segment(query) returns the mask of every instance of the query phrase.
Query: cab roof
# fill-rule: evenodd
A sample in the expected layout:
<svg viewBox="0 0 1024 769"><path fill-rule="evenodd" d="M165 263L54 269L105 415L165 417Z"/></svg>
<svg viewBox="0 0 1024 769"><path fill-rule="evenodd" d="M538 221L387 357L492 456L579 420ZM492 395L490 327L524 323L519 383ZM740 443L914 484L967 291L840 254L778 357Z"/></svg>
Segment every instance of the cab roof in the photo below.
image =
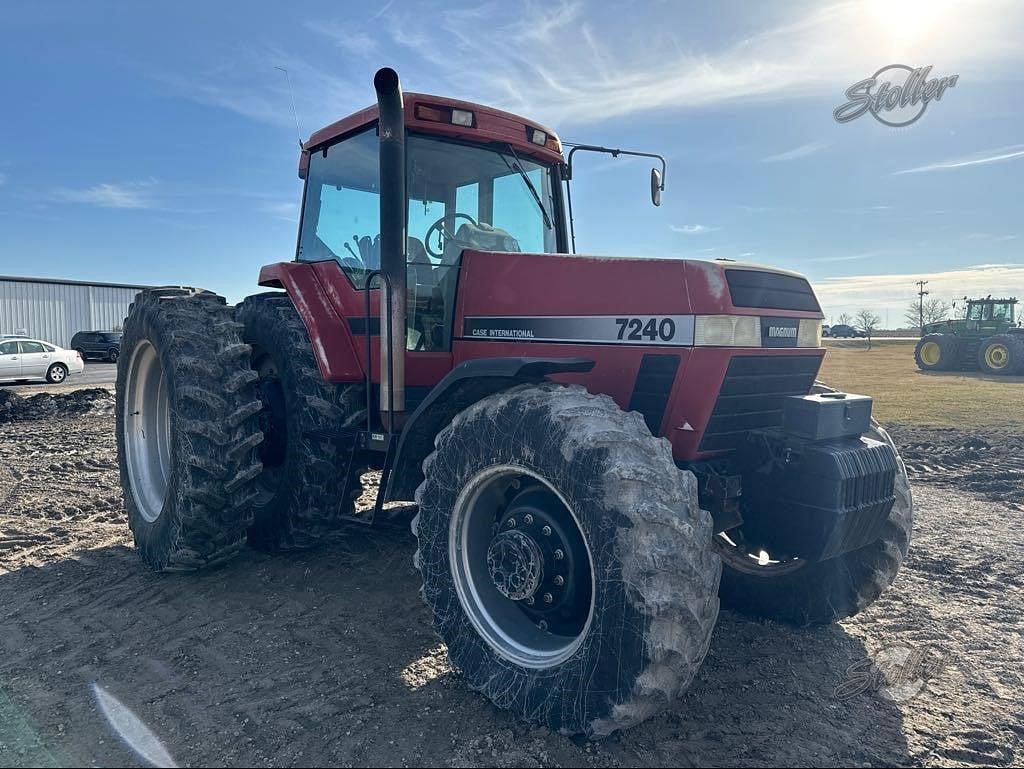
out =
<svg viewBox="0 0 1024 769"><path fill-rule="evenodd" d="M418 132L450 137L478 143L500 142L512 144L518 153L546 163L559 163L563 161L561 141L552 130L543 125L516 115L483 105L451 98L406 91L403 96L406 129ZM302 146L299 170L299 176L304 177L310 153L376 122L378 115L377 105L373 104L314 132ZM472 113L472 125L457 125L450 122L453 109ZM544 134L543 145L532 140L539 137L537 131Z"/></svg>

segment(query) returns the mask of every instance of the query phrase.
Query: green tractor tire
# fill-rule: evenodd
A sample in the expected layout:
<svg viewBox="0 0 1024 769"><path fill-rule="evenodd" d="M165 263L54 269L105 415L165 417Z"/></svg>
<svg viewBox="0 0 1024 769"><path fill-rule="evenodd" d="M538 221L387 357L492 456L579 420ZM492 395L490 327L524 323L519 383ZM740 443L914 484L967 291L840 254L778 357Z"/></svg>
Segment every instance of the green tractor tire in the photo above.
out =
<svg viewBox="0 0 1024 769"><path fill-rule="evenodd" d="M1024 372L1024 341L1011 334L997 334L982 341L978 353L978 365L983 372L995 375L1011 375Z"/></svg>
<svg viewBox="0 0 1024 769"><path fill-rule="evenodd" d="M914 355L917 366L924 371L946 371L955 367L959 356L959 341L955 336L943 334L928 334L920 339L916 346Z"/></svg>

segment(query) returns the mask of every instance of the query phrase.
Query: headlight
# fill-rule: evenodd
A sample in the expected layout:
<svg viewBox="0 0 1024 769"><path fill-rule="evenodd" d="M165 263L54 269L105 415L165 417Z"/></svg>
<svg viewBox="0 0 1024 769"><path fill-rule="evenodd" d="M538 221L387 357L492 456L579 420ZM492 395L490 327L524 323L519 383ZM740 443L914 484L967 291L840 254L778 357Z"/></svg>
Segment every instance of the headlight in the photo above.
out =
<svg viewBox="0 0 1024 769"><path fill-rule="evenodd" d="M797 340L797 347L820 347L822 338L822 323L820 320L808 319L800 319Z"/></svg>
<svg viewBox="0 0 1024 769"><path fill-rule="evenodd" d="M723 315L698 315L695 319L695 334L694 345L702 346L761 347L760 317L755 316Z"/></svg>

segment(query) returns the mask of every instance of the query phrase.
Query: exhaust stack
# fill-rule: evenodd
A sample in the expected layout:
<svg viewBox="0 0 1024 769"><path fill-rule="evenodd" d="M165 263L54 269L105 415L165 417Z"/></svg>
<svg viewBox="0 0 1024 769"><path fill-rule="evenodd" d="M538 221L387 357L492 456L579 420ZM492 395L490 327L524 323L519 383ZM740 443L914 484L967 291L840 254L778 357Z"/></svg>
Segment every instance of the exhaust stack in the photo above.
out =
<svg viewBox="0 0 1024 769"><path fill-rule="evenodd" d="M388 280L381 286L380 319L381 343L380 408L384 424L390 429L396 428L396 420L405 410L405 347L407 286L406 255L407 244L405 207L406 203L405 136L403 97L398 75L392 68L381 68L374 77L379 117L380 252L380 270ZM390 315L391 334L387 333ZM389 412L389 402L394 412Z"/></svg>

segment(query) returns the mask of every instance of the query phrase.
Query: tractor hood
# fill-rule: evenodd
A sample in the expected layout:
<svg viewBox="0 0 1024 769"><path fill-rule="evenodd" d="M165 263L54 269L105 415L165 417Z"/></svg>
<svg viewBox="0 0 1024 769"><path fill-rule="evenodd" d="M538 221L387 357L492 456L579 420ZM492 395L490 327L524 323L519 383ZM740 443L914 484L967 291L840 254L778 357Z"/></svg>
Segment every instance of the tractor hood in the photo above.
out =
<svg viewBox="0 0 1024 769"><path fill-rule="evenodd" d="M807 278L793 272L747 263L702 260L550 254L501 253L464 250L459 292L461 309L468 315L513 315L528 307L531 314L555 316L613 314L653 315L720 314L823 318L820 306Z"/></svg>

